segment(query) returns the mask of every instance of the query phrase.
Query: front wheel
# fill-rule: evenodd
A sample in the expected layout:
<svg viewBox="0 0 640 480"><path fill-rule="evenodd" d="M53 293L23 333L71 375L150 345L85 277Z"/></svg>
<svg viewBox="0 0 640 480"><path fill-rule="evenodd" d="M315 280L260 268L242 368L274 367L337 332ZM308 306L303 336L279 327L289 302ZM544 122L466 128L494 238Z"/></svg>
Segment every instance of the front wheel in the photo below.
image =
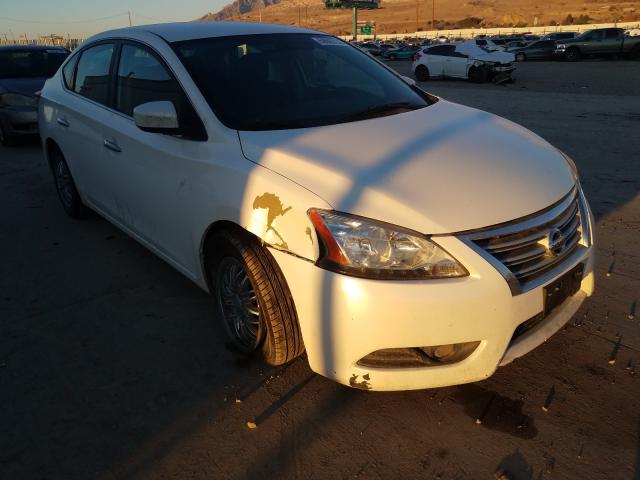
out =
<svg viewBox="0 0 640 480"><path fill-rule="evenodd" d="M304 347L295 308L291 294L282 273L268 250L247 234L240 231L225 231L217 234L208 241L207 251L212 253L207 262L208 274L213 287L212 292L216 301L217 312L233 345L243 353L258 353L266 363L273 365L282 365L296 358L304 351Z"/></svg>
<svg viewBox="0 0 640 480"><path fill-rule="evenodd" d="M516 61L521 62L525 61L526 59L526 55L523 53L518 53L516 56Z"/></svg>
<svg viewBox="0 0 640 480"><path fill-rule="evenodd" d="M415 75L417 80L421 81L425 81L429 80L429 76L430 76L428 68L424 65L419 65L415 70Z"/></svg>
<svg viewBox="0 0 640 480"><path fill-rule="evenodd" d="M482 67L477 67L473 66L469 71L468 77L471 82L476 83L484 83L488 77L488 73L486 69Z"/></svg>
<svg viewBox="0 0 640 480"><path fill-rule="evenodd" d="M566 60L570 62L574 62L579 60L581 58L580 51L576 48L571 48L567 50L566 55Z"/></svg>

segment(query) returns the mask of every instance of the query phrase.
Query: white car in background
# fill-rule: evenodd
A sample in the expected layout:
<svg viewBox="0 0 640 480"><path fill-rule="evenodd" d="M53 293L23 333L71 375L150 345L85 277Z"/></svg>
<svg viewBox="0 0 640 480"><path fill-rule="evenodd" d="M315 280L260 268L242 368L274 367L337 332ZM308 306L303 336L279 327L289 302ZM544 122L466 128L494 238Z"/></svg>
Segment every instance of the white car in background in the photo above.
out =
<svg viewBox="0 0 640 480"><path fill-rule="evenodd" d="M504 51L505 47L503 45L499 45L494 42L488 38L478 38L468 41L478 46L483 48L488 51Z"/></svg>
<svg viewBox="0 0 640 480"><path fill-rule="evenodd" d="M482 48L477 46L473 40L461 43L437 45L421 49L416 53L412 66L416 79L424 81L434 78L454 78L467 79L479 83L490 80L495 81L509 81L515 68L514 63L515 57L512 53L502 52L489 52Z"/></svg>
<svg viewBox="0 0 640 480"><path fill-rule="evenodd" d="M369 390L419 389L478 381L547 340L569 320L594 287L593 220L572 160L540 137L505 119L432 96L378 61L338 39L321 32L278 25L223 22L185 23L134 27L106 32L87 39L43 87L39 103L40 130L44 149L63 208L69 216L81 219L89 208L105 217L212 295L211 317L221 323L238 350L279 366L306 352L311 370L351 387Z"/></svg>

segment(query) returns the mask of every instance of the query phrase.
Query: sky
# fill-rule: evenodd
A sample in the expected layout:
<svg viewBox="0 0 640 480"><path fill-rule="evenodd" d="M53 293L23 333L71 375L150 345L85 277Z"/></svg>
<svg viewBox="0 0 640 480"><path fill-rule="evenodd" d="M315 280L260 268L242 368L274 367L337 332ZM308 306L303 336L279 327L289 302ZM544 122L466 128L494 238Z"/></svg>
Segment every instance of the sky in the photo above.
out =
<svg viewBox="0 0 640 480"><path fill-rule="evenodd" d="M232 0L47 0L0 0L0 37L9 39L23 37L34 38L40 34L68 34L72 37L83 37L109 29L127 26L129 22L127 12L130 11L134 25L174 21L185 21L192 20L212 11L216 11Z"/></svg>

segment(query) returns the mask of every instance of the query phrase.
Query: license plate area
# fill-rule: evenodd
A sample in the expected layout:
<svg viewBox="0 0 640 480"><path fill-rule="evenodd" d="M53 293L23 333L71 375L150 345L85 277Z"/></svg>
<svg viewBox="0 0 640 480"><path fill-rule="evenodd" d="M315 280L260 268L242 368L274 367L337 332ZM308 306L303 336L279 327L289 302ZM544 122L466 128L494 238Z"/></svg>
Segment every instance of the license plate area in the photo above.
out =
<svg viewBox="0 0 640 480"><path fill-rule="evenodd" d="M553 309L562 303L569 297L575 294L580 288L584 272L584 264L579 264L544 288L544 316L548 315Z"/></svg>

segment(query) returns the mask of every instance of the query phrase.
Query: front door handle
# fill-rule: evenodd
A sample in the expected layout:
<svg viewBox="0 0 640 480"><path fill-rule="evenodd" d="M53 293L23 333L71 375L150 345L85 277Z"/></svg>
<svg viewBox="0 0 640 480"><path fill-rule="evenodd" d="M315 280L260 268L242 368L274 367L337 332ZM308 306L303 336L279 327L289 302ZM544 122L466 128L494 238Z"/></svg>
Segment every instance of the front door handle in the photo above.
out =
<svg viewBox="0 0 640 480"><path fill-rule="evenodd" d="M66 118L62 116L56 118L56 120L58 124L64 127L69 127L70 125Z"/></svg>
<svg viewBox="0 0 640 480"><path fill-rule="evenodd" d="M104 147L108 149L118 153L121 152L121 149L117 143L117 142L110 140L105 139L103 142Z"/></svg>

